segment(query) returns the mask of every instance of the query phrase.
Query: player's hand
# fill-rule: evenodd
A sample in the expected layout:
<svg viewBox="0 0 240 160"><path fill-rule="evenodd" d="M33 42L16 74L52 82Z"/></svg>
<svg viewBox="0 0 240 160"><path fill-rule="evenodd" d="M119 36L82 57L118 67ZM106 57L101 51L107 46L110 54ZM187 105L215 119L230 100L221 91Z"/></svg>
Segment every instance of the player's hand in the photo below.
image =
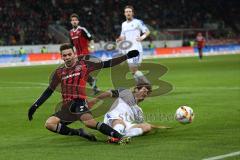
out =
<svg viewBox="0 0 240 160"><path fill-rule="evenodd" d="M35 105L33 105L29 108L28 113L28 118L30 122L33 118L33 115L37 109L38 107Z"/></svg>
<svg viewBox="0 0 240 160"><path fill-rule="evenodd" d="M140 42L144 39L142 37L138 37L135 39L139 42Z"/></svg>
<svg viewBox="0 0 240 160"><path fill-rule="evenodd" d="M127 58L129 59L135 57L137 57L139 55L139 51L135 50L133 50L127 53Z"/></svg>
<svg viewBox="0 0 240 160"><path fill-rule="evenodd" d="M116 39L116 43L118 43L124 40L124 37L120 37Z"/></svg>

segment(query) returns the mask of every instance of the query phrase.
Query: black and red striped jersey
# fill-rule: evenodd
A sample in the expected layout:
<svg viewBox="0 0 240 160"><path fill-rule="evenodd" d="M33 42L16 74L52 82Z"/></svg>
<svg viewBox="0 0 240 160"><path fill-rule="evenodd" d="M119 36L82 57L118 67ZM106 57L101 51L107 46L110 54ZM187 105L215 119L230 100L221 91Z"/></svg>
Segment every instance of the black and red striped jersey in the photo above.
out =
<svg viewBox="0 0 240 160"><path fill-rule="evenodd" d="M61 89L62 98L64 102L73 100L74 99L86 99L86 82L90 72L102 68L103 64L102 62L96 63L91 61L79 60L75 63L75 65L69 68L65 66L62 66L56 69L51 78L50 83L50 88L54 91L59 84Z"/></svg>
<svg viewBox="0 0 240 160"><path fill-rule="evenodd" d="M79 26L75 29L71 29L69 33L70 39L71 44L75 47L77 55L79 56L84 55L86 55L90 53L88 48L89 42L92 38L91 34L88 32L86 28Z"/></svg>

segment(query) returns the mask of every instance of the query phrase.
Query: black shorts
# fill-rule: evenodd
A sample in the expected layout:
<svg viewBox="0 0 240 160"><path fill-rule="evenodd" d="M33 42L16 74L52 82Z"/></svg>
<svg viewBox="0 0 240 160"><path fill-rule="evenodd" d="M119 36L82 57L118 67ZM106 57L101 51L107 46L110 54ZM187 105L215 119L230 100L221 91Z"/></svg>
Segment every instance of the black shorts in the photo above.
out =
<svg viewBox="0 0 240 160"><path fill-rule="evenodd" d="M76 99L71 101L63 103L62 103L60 107L52 116L58 117L61 121L61 123L68 124L69 124L76 121L80 120L80 118L83 114L88 113L92 114L91 113L88 108L87 103L85 99Z"/></svg>

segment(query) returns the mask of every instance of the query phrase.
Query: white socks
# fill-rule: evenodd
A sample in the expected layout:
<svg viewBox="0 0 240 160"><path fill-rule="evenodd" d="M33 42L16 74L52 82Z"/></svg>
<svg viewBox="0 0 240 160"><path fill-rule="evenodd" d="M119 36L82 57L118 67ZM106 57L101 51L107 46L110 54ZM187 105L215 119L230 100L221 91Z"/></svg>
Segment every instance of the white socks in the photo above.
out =
<svg viewBox="0 0 240 160"><path fill-rule="evenodd" d="M119 133L124 135L125 126L122 124L117 124L112 128L115 130L119 132Z"/></svg>
<svg viewBox="0 0 240 160"><path fill-rule="evenodd" d="M127 129L125 136L130 137L138 136L143 134L143 130L140 128L132 128L128 130Z"/></svg>
<svg viewBox="0 0 240 160"><path fill-rule="evenodd" d="M143 132L142 128L131 128L125 132L125 126L122 124L117 124L112 128L115 130L119 132L119 133L128 137L132 137L142 135L143 133Z"/></svg>
<svg viewBox="0 0 240 160"><path fill-rule="evenodd" d="M133 76L135 80L137 83L137 84L142 83L146 83L150 84L149 80L147 79L141 71L136 71L134 75Z"/></svg>
<svg viewBox="0 0 240 160"><path fill-rule="evenodd" d="M134 77L136 81L138 78L139 77L144 76L142 72L141 71L137 71L134 73Z"/></svg>

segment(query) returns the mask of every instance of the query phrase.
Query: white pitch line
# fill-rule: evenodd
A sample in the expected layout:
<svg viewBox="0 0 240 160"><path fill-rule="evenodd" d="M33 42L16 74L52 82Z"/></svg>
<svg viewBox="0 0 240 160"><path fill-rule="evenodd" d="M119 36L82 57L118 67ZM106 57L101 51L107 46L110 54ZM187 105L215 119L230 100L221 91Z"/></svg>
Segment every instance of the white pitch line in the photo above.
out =
<svg viewBox="0 0 240 160"><path fill-rule="evenodd" d="M236 152L233 152L228 154L216 156L217 157L212 157L201 159L204 160L218 160L223 159L228 157L232 157L235 156L240 155L240 151Z"/></svg>
<svg viewBox="0 0 240 160"><path fill-rule="evenodd" d="M200 89L213 90L240 90L240 87L236 86L237 87L216 87L218 86L214 87L203 87L205 86L201 87L196 87L192 86L194 87L175 87L175 89L179 89L183 90L186 89L184 90L188 89L192 89L196 90Z"/></svg>
<svg viewBox="0 0 240 160"><path fill-rule="evenodd" d="M19 86L15 87L9 86L5 86L1 87L0 85L0 88L5 89L13 88L16 89L26 89L39 88L44 88L44 86L40 87L42 86L38 86L26 87L17 87Z"/></svg>
<svg viewBox="0 0 240 160"><path fill-rule="evenodd" d="M34 82L1 82L0 80L0 85L1 83L4 84L23 84L36 85L45 86L50 85L48 83Z"/></svg>

